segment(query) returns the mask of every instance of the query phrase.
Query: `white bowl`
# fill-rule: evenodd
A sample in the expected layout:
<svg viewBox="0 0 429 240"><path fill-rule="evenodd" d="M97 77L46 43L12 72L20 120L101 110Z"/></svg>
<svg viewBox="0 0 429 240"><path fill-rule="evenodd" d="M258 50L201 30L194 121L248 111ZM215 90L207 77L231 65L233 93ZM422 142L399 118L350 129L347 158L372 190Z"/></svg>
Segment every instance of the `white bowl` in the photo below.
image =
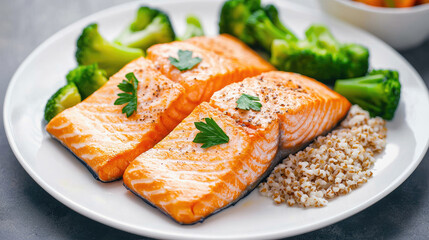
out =
<svg viewBox="0 0 429 240"><path fill-rule="evenodd" d="M319 0L320 5L323 10L331 15L355 25L372 33L380 38L395 48L401 50L414 47L422 43L429 35L429 4L424 4L408 8L387 8L370 6L362 3L349 0Z"/></svg>

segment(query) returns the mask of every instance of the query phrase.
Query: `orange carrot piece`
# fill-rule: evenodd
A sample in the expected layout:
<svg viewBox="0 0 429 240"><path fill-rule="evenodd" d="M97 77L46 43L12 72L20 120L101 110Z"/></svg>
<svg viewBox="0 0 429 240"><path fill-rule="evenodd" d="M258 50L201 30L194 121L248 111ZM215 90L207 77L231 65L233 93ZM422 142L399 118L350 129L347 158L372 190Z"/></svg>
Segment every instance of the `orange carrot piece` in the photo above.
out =
<svg viewBox="0 0 429 240"><path fill-rule="evenodd" d="M393 1L394 3L394 7L399 8L413 7L416 3L416 0L395 0ZM386 0L385 2L387 2Z"/></svg>
<svg viewBox="0 0 429 240"><path fill-rule="evenodd" d="M382 0L354 0L354 1L363 3L369 5L379 7L383 7L384 1Z"/></svg>

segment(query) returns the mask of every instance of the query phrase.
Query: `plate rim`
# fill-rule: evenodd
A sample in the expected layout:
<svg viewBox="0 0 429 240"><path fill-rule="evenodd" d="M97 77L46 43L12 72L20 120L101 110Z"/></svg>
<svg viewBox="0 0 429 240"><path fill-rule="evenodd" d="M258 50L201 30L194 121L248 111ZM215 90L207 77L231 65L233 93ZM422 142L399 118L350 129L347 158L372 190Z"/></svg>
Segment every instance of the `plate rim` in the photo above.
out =
<svg viewBox="0 0 429 240"><path fill-rule="evenodd" d="M30 62L34 58L48 46L57 39L71 31L78 26L112 14L121 9L126 9L137 4L159 2L162 4L168 4L168 2L201 2L196 0L150 0L142 1L138 0L125 3L118 4L93 13L69 24L49 37L36 47L21 63L13 75L8 85L4 100L3 109L3 119L5 132L9 145L18 161L24 169L40 187L50 194L54 198L74 211L93 220L108 226L124 231L142 236L181 239L214 239L216 238L205 235L182 233L180 235L145 227L143 226L136 228L127 224L103 215L83 206L76 202L69 199L59 192L54 189L46 182L31 168L22 155L13 136L10 114L12 91L18 78ZM272 238L293 236L305 233L319 229L343 220L371 206L389 194L405 181L414 171L421 162L427 151L429 146L429 135L419 156L414 157L415 160L383 191L371 197L366 201L337 216L326 218L318 222L307 225L288 231L272 231L264 234L254 235L256 234L227 237L222 239L247 239ZM411 64L400 54L389 45L372 34L326 14L321 11L310 9L311 13L315 13L327 19L344 25L348 28L356 30L382 43L397 57L404 62L413 77L417 79L417 84L424 89L426 99L429 99L429 92L422 78ZM290 2L279 2L278 4L285 8L295 8L289 6L298 6L302 9L301 5ZM207 0L213 2L218 2L224 0Z"/></svg>

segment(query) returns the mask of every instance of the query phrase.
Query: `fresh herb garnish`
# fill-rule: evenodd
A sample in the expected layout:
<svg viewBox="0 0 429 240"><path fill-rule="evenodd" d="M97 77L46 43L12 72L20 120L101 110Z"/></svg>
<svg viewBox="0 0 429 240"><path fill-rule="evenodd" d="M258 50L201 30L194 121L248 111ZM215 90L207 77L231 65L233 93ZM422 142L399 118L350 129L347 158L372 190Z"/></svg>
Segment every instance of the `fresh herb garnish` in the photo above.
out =
<svg viewBox="0 0 429 240"><path fill-rule="evenodd" d="M258 101L260 101L259 97L255 96L248 95L246 94L242 94L238 100L236 101L237 105L236 108L244 110L248 110L252 109L256 111L260 111L262 106L262 104Z"/></svg>
<svg viewBox="0 0 429 240"><path fill-rule="evenodd" d="M173 65L178 69L181 71L189 70L202 61L202 59L198 57L192 58L192 53L194 52L187 50L179 50L178 53L178 58L180 59L177 59L173 57L169 57L168 59L172 65Z"/></svg>
<svg viewBox="0 0 429 240"><path fill-rule="evenodd" d="M126 114L127 118L131 116L134 112L137 112L137 95L138 81L133 72L131 72L126 74L126 77L128 81L124 80L122 82L117 85L119 89L123 91L125 93L121 93L117 94L119 97L114 103L114 105L122 105L127 103L127 105L123 107L122 112Z"/></svg>
<svg viewBox="0 0 429 240"><path fill-rule="evenodd" d="M207 122L206 123L202 122L194 122L195 126L200 132L195 137L193 141L195 143L202 143L204 144L200 147L203 148L209 148L209 147L229 142L229 138L226 134L218 125L212 118L205 118L203 119Z"/></svg>

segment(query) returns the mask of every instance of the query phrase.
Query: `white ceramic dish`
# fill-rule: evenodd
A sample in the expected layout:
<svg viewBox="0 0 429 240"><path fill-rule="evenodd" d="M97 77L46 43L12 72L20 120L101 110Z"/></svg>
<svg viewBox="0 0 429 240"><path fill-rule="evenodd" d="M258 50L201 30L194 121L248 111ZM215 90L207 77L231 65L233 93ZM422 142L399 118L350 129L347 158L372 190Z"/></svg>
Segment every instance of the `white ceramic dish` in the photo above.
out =
<svg viewBox="0 0 429 240"><path fill-rule="evenodd" d="M302 33L304 28L313 22L321 22L329 25L337 37L342 41L357 41L370 47L372 65L376 67L387 67L399 70L403 86L402 98L394 121L388 123L388 143L384 153L380 155L374 168L374 177L364 186L348 195L331 201L327 207L316 209L293 208L274 205L270 199L260 196L256 190L237 204L209 218L203 223L190 226L179 225L126 190L121 181L105 184L96 181L84 166L69 152L45 132L42 123L43 109L47 99L65 82L65 74L75 66L74 55L76 39L85 25L94 21L98 22L103 35L113 38L127 22L131 20L136 9L143 2L135 2L111 8L88 17L60 31L41 45L24 61L15 74L9 86L4 103L4 123L10 145L20 163L36 182L56 199L83 215L110 226L137 234L162 238L208 239L253 239L286 237L314 230L341 220L354 214L375 203L393 190L407 178L417 166L427 150L429 131L427 124L429 117L429 100L427 90L421 79L413 68L399 55L387 45L369 34L319 13L309 13L291 4L276 3L284 20L297 33ZM222 1L165 0L148 3L163 9L170 14L178 32L183 31L185 14L194 13L201 18L207 32L212 35L216 34L218 10Z"/></svg>
<svg viewBox="0 0 429 240"><path fill-rule="evenodd" d="M328 13L336 17L368 31L377 36L395 48L403 50L414 47L422 43L429 35L429 4L424 4L409 8L390 8L374 7L358 2L354 2L350 0L319 0L322 9Z"/></svg>

